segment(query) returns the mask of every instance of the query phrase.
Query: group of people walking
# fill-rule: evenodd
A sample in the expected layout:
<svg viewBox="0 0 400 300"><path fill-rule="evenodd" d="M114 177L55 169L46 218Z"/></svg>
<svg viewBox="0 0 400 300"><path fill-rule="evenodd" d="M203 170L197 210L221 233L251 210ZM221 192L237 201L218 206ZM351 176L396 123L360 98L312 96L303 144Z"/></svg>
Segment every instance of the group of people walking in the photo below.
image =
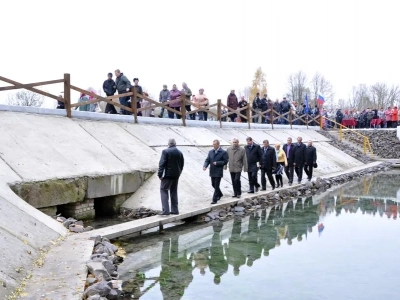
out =
<svg viewBox="0 0 400 300"><path fill-rule="evenodd" d="M223 177L224 169L229 168L233 189L232 197L240 198L242 194L241 176L242 172L247 172L249 183L249 189L246 193L256 193L260 190L266 192L268 180L273 190L278 187L283 187L283 173L285 173L288 179L289 185L293 184L294 173L296 174L298 183L301 183L303 176L303 170L310 182L313 174L313 169L317 167L317 152L310 139L306 146L302 141L302 137L297 137L297 143L292 144L292 138L288 138L286 144L282 146L278 143L271 147L268 140L264 140L262 146L255 143L251 137L247 137L245 146L241 147L237 138L232 139L232 145L225 150L221 148L219 140L213 140L213 148L208 153L203 165L203 171L209 170L209 174L214 191L211 204L215 204L224 196L219 186ZM184 157L181 151L177 149L175 139L170 139L168 143L168 148L163 150L159 164L158 175L161 181L160 190L161 194L162 210L161 215L179 214L178 205L178 182L184 166ZM258 171L261 170L261 186L258 181ZM171 200L171 209L169 205L169 197Z"/></svg>

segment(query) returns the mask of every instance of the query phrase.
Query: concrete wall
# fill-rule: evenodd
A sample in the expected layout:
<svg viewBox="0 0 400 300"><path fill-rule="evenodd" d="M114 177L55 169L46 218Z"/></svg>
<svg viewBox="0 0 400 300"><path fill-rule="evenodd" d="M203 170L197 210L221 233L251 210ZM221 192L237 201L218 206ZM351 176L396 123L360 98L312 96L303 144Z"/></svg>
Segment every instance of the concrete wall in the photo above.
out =
<svg viewBox="0 0 400 300"><path fill-rule="evenodd" d="M203 204L211 200L212 190L208 173L201 170L207 152L211 147L213 139L219 139L223 148L229 146L233 137L239 137L241 143L245 143L245 137L252 136L259 144L264 139L270 139L271 143L285 142L287 137L303 136L305 140L312 139L317 147L320 167L316 171L316 175L326 174L362 164L327 144L327 139L315 131L299 128L290 130L287 126L278 126L281 130L269 130L269 126L258 124L253 127L260 129L248 130L246 124L224 124L224 128L220 130L217 122L188 122L189 127L185 128L171 124L181 125L181 120L167 120L155 118L140 118L141 123L155 122L160 124L132 124L133 118L129 116L111 116L100 114L72 112L76 118L70 119L64 117L62 111L27 108L16 108L22 112L10 112L0 105L0 208L2 214L0 221L0 250L2 254L0 265L0 280L6 283L7 289L0 287L0 299L25 276L24 272L16 272L22 267L27 270L38 256L41 248L57 237L66 233L65 229L60 224L22 200L10 189L8 185L53 180L63 180L86 177L88 186L86 198L102 197L108 194L127 193L129 184L139 189L123 205L127 208L135 208L142 205L159 209L159 179L151 173L156 171L160 154L169 138L175 138L186 159L185 169L179 187L181 210L189 209L196 202ZM231 192L230 180L227 172L221 185L223 192L228 196ZM37 113L47 113L52 115L29 114L24 111L31 110ZM243 176L244 189L247 188L247 176ZM138 177L148 180L139 184ZM121 174L132 174L122 179ZM97 121L84 119L91 117Z"/></svg>

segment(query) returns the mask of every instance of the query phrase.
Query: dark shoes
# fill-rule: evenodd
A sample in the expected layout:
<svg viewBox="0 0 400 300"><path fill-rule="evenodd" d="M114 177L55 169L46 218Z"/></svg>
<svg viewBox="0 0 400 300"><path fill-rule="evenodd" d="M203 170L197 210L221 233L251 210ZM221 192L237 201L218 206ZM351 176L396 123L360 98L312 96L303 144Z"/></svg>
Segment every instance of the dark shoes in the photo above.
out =
<svg viewBox="0 0 400 300"><path fill-rule="evenodd" d="M271 190L275 190L275 186L271 188L273 189Z"/></svg>
<svg viewBox="0 0 400 300"><path fill-rule="evenodd" d="M259 187L255 187L255 192L258 192L259 191Z"/></svg>
<svg viewBox="0 0 400 300"><path fill-rule="evenodd" d="M214 200L210 203L213 204L217 204L217 201L214 201Z"/></svg>
<svg viewBox="0 0 400 300"><path fill-rule="evenodd" d="M266 191L266 188L263 188L259 191Z"/></svg>
<svg viewBox="0 0 400 300"><path fill-rule="evenodd" d="M231 196L234 198L238 197L237 196L236 194Z"/></svg>
<svg viewBox="0 0 400 300"><path fill-rule="evenodd" d="M246 192L248 193L253 193L255 192L250 190L248 191Z"/></svg>

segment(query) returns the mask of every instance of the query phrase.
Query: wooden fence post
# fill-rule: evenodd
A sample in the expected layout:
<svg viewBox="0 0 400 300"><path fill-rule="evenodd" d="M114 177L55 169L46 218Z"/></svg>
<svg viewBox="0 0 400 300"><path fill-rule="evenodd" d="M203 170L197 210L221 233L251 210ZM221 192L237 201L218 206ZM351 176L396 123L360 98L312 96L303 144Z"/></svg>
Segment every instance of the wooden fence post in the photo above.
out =
<svg viewBox="0 0 400 300"><path fill-rule="evenodd" d="M134 119L134 123L138 124L138 117L137 119L138 114L137 109L137 93L136 88L132 87L131 89L133 93L132 97L131 106L131 107L133 111Z"/></svg>
<svg viewBox="0 0 400 300"><path fill-rule="evenodd" d="M274 120L274 110L275 109L271 108L270 119L272 129L274 129L274 124L273 126ZM266 114L265 117L266 119Z"/></svg>
<svg viewBox="0 0 400 300"><path fill-rule="evenodd" d="M71 105L70 80L70 74L66 74L65 72L64 77L64 104L66 111L67 117L70 118L72 117L71 109Z"/></svg>
<svg viewBox="0 0 400 300"><path fill-rule="evenodd" d="M320 115L320 128L322 131L323 127L323 117L324 116Z"/></svg>
<svg viewBox="0 0 400 300"><path fill-rule="evenodd" d="M292 108L290 108L289 111L289 119L290 127L292 130L292 121L293 123L292 118Z"/></svg>
<svg viewBox="0 0 400 300"><path fill-rule="evenodd" d="M185 95L181 95L182 99L181 100L181 107L180 109L182 122L183 126L186 126L186 108L185 103L186 105L185 100Z"/></svg>
<svg viewBox="0 0 400 300"><path fill-rule="evenodd" d="M221 99L218 99L217 102L217 120L218 120L220 124L220 128L222 128L222 124L221 111Z"/></svg>
<svg viewBox="0 0 400 300"><path fill-rule="evenodd" d="M250 129L250 125L251 121L250 123L251 111L250 104L247 105L246 114L248 126L248 129Z"/></svg>

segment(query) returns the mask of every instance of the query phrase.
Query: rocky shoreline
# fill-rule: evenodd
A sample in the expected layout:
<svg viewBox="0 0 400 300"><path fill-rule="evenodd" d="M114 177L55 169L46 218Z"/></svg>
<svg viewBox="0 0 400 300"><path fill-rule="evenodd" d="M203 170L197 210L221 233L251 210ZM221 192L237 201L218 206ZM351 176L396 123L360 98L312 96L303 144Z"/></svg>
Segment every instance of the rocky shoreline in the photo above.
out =
<svg viewBox="0 0 400 300"><path fill-rule="evenodd" d="M342 184L358 178L376 173L390 170L393 164L386 162L377 166L354 172L337 176L329 179L323 179L318 177L315 181L309 182L293 188L289 188L274 192L275 191L260 195L256 195L239 200L236 205L230 206L212 211L208 213L203 217L205 222L217 222L236 217L242 217L258 209L262 209L284 202L288 201L294 198L306 196L311 196L325 191L333 186Z"/></svg>

